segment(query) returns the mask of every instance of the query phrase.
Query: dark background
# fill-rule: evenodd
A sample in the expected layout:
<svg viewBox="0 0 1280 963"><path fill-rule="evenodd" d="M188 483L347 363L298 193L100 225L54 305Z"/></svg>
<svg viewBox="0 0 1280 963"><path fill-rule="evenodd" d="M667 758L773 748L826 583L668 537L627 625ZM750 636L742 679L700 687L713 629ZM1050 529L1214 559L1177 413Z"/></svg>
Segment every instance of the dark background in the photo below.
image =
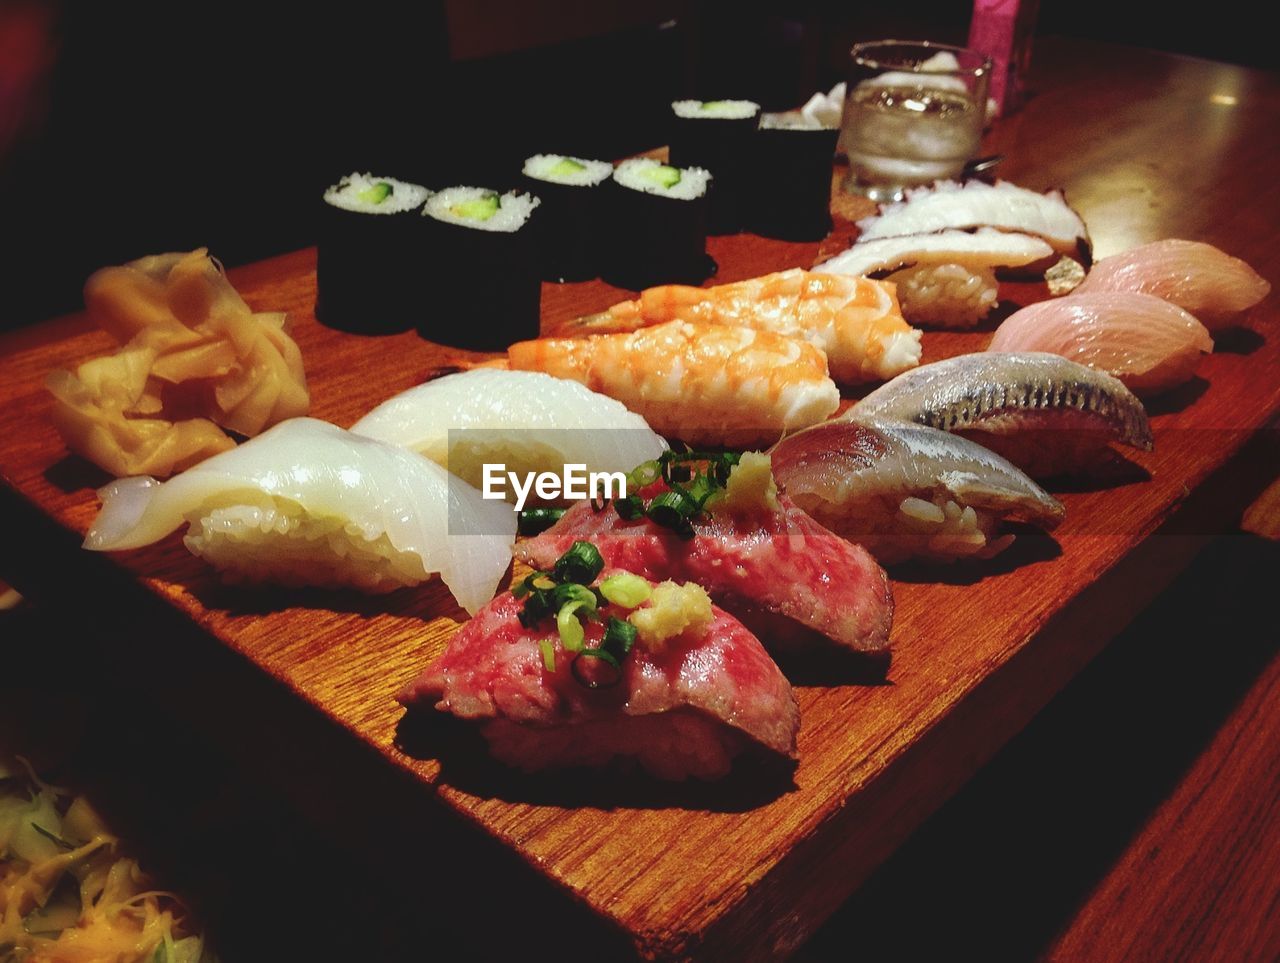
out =
<svg viewBox="0 0 1280 963"><path fill-rule="evenodd" d="M310 244L317 200L326 185L355 168L418 180L434 188L460 182L504 186L530 152L555 150L611 159L665 142L666 105L676 96L751 97L773 110L794 106L840 79L851 42L888 36L964 41L972 7L961 0L919 0L897 13L880 4L810 2L772 5L770 13L750 15L751 5L715 0L676 2L425 2L406 7L362 3L333 13L317 6L125 4L64 0L6 0L0 4L0 209L6 243L0 266L0 328L79 307L82 280L95 268L152 253L204 245L230 265ZM1094 0L1043 2L1038 29L1143 45L1265 67L1271 53L1240 0L1215 4L1213 18L1123 10Z"/></svg>

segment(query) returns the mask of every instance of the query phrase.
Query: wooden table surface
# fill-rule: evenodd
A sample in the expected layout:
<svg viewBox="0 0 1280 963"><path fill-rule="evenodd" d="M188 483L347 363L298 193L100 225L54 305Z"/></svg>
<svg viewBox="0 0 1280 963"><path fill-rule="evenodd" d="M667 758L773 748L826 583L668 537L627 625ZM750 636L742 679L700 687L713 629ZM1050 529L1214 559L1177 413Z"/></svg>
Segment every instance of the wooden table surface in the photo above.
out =
<svg viewBox="0 0 1280 963"><path fill-rule="evenodd" d="M1156 452L1131 458L1141 468L1110 488L1066 492L1068 519L1054 539L1026 539L1001 563L936 584L917 575L894 581L898 612L888 685L863 685L856 678L806 680L801 690L801 764L792 779L770 784L736 776L721 788L642 788L624 781L518 781L403 730L391 694L437 652L461 616L438 585L383 601L228 593L174 541L110 561L65 555L66 570L121 566L146 588L381 754L453 810L499 839L651 956L770 957L792 951L920 821L965 780L1175 575L1214 529L1227 525L1268 479L1241 452L1280 404L1280 331L1273 297L1201 367L1202 381L1155 407ZM1272 75L1118 48L1047 41L1037 49L1034 101L991 134L991 145L1009 156L1001 174L1030 187L1063 186L1090 226L1099 256L1157 237L1205 239L1247 259L1266 277L1280 278L1280 255L1269 242L1280 202L1267 162L1280 145L1280 131L1247 120L1277 114L1280 86ZM0 467L25 533L48 535L63 550L93 517L96 474L66 454L46 424L48 401L38 386L47 370L107 351L109 339L72 317L5 337L0 403ZM312 319L313 253L299 252L233 272L233 280L256 308L289 310L307 363L316 415L347 425L371 405L461 356L406 337L363 339L323 329ZM817 248L740 236L712 242L724 281L812 261ZM547 288L544 327L601 308L620 295L599 282ZM990 333L926 336L926 359L981 348ZM18 565L23 545L3 545L5 570L34 579L32 564Z"/></svg>

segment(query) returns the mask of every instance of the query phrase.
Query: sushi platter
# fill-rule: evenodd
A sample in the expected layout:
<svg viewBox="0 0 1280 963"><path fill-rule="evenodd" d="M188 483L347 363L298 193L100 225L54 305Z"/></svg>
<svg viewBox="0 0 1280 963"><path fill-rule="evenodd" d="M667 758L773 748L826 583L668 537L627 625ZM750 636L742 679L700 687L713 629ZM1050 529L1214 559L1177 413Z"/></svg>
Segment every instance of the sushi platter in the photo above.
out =
<svg viewBox="0 0 1280 963"><path fill-rule="evenodd" d="M51 426L56 407L45 377L113 350L112 337L79 314L0 337L0 505L20 537L0 546L0 572L34 595L53 599L77 590L57 573L131 588L119 604L178 618L207 644L251 666L295 712L334 724L337 738L395 777L405 798L434 801L433 819L460 821L499 843L621 944L649 958L768 959L792 952L908 834L1014 734L1168 583L1212 534L1233 527L1249 500L1275 477L1259 441L1280 409L1280 312L1269 296L1205 355L1193 349L1194 376L1180 368L1143 409L1114 377L1098 388L1127 435L1106 476L1043 492L1001 458L999 464L1026 482L1027 525L1003 552L972 567L891 567L892 623L848 630L864 659L832 668L799 659L785 661L800 725L774 746L796 765L734 772L719 786L673 783L657 793L609 776L530 776L458 755L453 728L415 725L415 685L433 699L450 683L418 679L491 595L444 576L369 599L346 592L229 588L178 539L117 541L111 554L84 552L80 540L112 541L95 491L112 477L72 453ZM1089 227L1096 258L1167 237L1197 238L1245 258L1263 277L1280 278L1280 254L1270 242L1278 206L1253 204L1245 178L1215 179L1164 146L1178 102L1207 97L1215 78L1208 65L1138 58L1167 86L1147 100L1113 85L1102 71L1084 81L1071 72L1071 46L1047 45L1039 68L1045 92L989 137L1008 156L1000 175L1045 195L1061 187ZM317 253L311 248L231 270L226 276L270 334L277 407L347 429L393 396L458 369L481 371L499 355L438 344L410 331L359 334L316 321ZM706 252L718 268L707 284L730 284L816 264L841 253L875 204L841 193L842 167L832 172L834 231L824 240L788 241L741 233L709 237ZM637 291L590 280L541 284L541 341L525 341L533 370L545 361L536 353L631 302ZM1064 100L1051 81L1072 76L1072 92L1128 138L1123 154L1082 141L1088 120L1062 121ZM996 324L925 332L919 344L926 364L985 350ZM538 587L522 557L558 571L561 545L547 559L521 549L498 589ZM317 449L333 443L327 426L296 419L288 444ZM1000 297L1022 306L1045 298L1043 284L1001 281ZM292 343L305 363L310 408L291 391ZM1042 240L1001 241L1024 265L1051 250ZM797 558L773 577L815 583L825 578ZM844 391L815 421L855 405L868 390ZM772 467L787 491L802 491L802 474L786 482L780 443ZM224 437L201 438L222 459L248 452L253 441L223 452ZM877 566L860 550L839 557L845 570ZM24 560L23 546L45 539L47 562ZM276 312L287 313L292 342L275 338ZM1226 153L1243 133L1243 120L1215 143ZM347 285L329 286L328 311L352 294ZM826 635L847 614L822 612ZM1166 322L1176 332L1182 312L1166 305Z"/></svg>

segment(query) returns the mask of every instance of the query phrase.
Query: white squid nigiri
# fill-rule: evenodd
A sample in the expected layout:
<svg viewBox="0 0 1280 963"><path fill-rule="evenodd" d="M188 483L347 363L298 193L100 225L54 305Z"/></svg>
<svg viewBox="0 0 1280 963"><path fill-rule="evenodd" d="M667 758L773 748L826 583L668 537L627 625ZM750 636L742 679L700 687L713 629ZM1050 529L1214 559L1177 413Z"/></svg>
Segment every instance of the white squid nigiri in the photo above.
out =
<svg viewBox="0 0 1280 963"><path fill-rule="evenodd" d="M477 487L482 484L483 463L502 462L514 473L561 472L566 464L583 464L587 472L628 472L640 464L658 457L667 446L640 415L631 412L621 403L573 381L538 372L481 368L442 377L402 392L374 408L351 427L352 432L416 451Z"/></svg>
<svg viewBox="0 0 1280 963"><path fill-rule="evenodd" d="M99 490L104 503L83 544L86 549L101 551L131 550L157 541L189 522L184 544L232 581L267 582L294 586L353 587L372 593L419 584L438 572L461 606L473 614L491 598L511 559L516 527L515 513L504 502L484 500L475 489L415 452L359 436L316 419L299 418L286 421L234 449L212 457L161 484L147 475L121 479Z"/></svg>

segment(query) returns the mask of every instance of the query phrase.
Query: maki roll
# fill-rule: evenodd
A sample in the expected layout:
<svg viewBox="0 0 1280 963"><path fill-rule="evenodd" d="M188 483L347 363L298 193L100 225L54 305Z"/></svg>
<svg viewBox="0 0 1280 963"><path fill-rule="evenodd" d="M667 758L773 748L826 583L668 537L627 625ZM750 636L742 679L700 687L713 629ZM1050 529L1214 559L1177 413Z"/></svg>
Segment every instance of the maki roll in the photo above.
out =
<svg viewBox="0 0 1280 963"><path fill-rule="evenodd" d="M752 194L747 227L764 236L799 241L818 240L826 236L832 226L829 210L833 159L839 130L799 113L762 114L756 142L754 178L761 188Z"/></svg>
<svg viewBox="0 0 1280 963"><path fill-rule="evenodd" d="M725 100L709 101L683 100L672 103L674 121L670 143L670 164L706 168L717 178L711 201L709 227L712 233L732 233L744 227L750 184L749 179L750 163L760 105L747 100Z"/></svg>
<svg viewBox="0 0 1280 963"><path fill-rule="evenodd" d="M525 160L523 171L527 186L542 199L544 211L540 216L542 233L541 258L543 279L553 281L569 281L593 278L599 273L597 251L603 192L600 188L612 174L612 165L606 162L556 155L538 154Z"/></svg>
<svg viewBox="0 0 1280 963"><path fill-rule="evenodd" d="M706 252L708 191L713 177L707 170L699 168L677 168L646 157L623 161L614 171L613 212L616 235L611 261L605 271L606 279L628 288L640 289L666 283L700 283L716 269Z"/></svg>
<svg viewBox="0 0 1280 963"><path fill-rule="evenodd" d="M476 350L502 350L513 342L538 337L540 321L540 270L531 217L540 204L539 198L524 192L513 191L502 194L486 188L458 186L432 194L422 208L426 226L420 265L429 266L440 282L434 285L417 282L433 292L434 309L419 321L419 332L431 341Z"/></svg>
<svg viewBox="0 0 1280 963"><path fill-rule="evenodd" d="M424 291L414 280L409 261L414 233L420 229L416 213L430 193L425 187L387 177L352 172L324 192L318 235L316 317L327 325L347 330L374 333L409 329L422 314Z"/></svg>

